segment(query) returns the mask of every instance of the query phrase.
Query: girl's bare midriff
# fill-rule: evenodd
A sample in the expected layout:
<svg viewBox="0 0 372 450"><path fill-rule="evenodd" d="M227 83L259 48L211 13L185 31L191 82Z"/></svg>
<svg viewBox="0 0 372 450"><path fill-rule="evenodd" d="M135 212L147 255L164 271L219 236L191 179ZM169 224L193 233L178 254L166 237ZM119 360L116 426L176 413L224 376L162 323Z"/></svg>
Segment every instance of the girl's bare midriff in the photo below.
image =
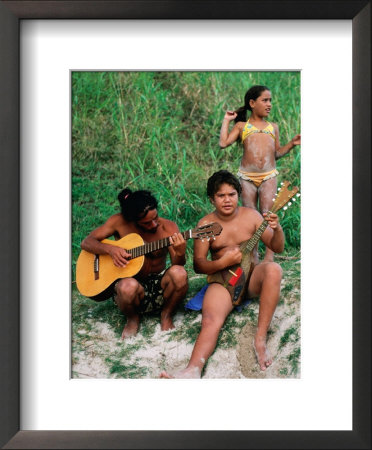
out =
<svg viewBox="0 0 372 450"><path fill-rule="evenodd" d="M241 169L250 173L263 173L268 172L276 168L275 155L275 142L272 137L264 133L256 133L244 139L243 146L243 155L241 163Z"/></svg>

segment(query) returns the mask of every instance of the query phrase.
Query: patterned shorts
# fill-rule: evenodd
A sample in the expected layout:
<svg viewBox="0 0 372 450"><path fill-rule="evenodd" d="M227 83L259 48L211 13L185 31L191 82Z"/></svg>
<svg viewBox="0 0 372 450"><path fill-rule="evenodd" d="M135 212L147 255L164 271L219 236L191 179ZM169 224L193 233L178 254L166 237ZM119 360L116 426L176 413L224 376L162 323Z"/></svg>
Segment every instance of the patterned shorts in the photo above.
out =
<svg viewBox="0 0 372 450"><path fill-rule="evenodd" d="M142 299L138 308L138 312L140 313L159 312L164 304L163 291L161 287L161 281L167 269L158 274L149 274L145 280L141 280L140 284L144 287L144 298ZM116 293L116 289L117 283L121 280L118 280L114 286ZM113 297L114 303L115 301L115 297Z"/></svg>

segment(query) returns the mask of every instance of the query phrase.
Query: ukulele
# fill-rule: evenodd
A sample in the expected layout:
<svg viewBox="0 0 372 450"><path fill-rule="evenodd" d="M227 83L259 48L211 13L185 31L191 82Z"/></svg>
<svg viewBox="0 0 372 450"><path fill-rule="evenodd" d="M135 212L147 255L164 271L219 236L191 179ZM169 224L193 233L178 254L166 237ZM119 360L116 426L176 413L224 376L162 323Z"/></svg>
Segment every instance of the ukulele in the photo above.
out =
<svg viewBox="0 0 372 450"><path fill-rule="evenodd" d="M238 306L245 297L248 286L248 282L254 266L253 261L252 252L268 225L268 220L266 217L250 239L241 243L240 248L242 255L242 261L238 264L226 268L212 274L208 275L207 279L208 283L218 283L223 285L229 292L231 296L233 305ZM290 181L284 181L279 188L270 211L267 211L267 217L272 213L279 211L285 205L292 199L295 201L294 195L299 196L298 188L294 187L289 191Z"/></svg>
<svg viewBox="0 0 372 450"><path fill-rule="evenodd" d="M107 254L95 254L82 250L78 258L76 268L76 282L79 292L83 295L97 300L107 298L104 292L118 279L132 277L139 273L145 261L145 255L170 245L169 237L164 238L150 243L145 243L140 235L135 233L131 233L116 241L105 239L101 243L117 246L122 248L131 255L129 262L125 267L119 267L115 266L111 256ZM222 226L218 223L214 222L181 233L185 240L192 238L205 239L211 239L220 234L222 230Z"/></svg>

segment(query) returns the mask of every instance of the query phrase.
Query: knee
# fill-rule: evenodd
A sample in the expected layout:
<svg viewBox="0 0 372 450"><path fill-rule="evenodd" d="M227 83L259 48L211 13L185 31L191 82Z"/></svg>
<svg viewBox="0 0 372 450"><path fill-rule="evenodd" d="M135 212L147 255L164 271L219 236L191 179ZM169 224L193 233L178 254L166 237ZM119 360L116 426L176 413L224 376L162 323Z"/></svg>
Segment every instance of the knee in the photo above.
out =
<svg viewBox="0 0 372 450"><path fill-rule="evenodd" d="M274 262L269 262L271 263L267 263L266 270L266 276L270 281L275 282L280 282L282 278L282 269L280 265Z"/></svg>
<svg viewBox="0 0 372 450"><path fill-rule="evenodd" d="M117 295L122 301L129 302L135 299L136 296L138 292L138 288L139 284L135 279L131 278L127 278L119 281L116 287L116 291Z"/></svg>
<svg viewBox="0 0 372 450"><path fill-rule="evenodd" d="M183 266L176 265L167 270L171 280L176 288L177 289L181 289L187 286L187 273Z"/></svg>
<svg viewBox="0 0 372 450"><path fill-rule="evenodd" d="M202 316L202 328L208 328L219 329L223 326L223 321L221 320L213 314L207 313L204 312Z"/></svg>

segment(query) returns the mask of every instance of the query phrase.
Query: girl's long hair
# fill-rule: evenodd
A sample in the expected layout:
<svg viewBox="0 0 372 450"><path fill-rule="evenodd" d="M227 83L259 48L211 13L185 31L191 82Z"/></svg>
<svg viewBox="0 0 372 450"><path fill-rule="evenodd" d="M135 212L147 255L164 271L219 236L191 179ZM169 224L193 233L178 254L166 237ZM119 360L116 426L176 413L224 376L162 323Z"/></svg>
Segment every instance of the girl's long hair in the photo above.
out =
<svg viewBox="0 0 372 450"><path fill-rule="evenodd" d="M241 107L234 111L237 113L237 117L234 119L235 123L240 122L238 121L246 122L247 120L247 110L251 111L250 102L250 100L255 100L266 90L270 91L270 90L267 86L261 85L253 85L246 93L244 99L244 106Z"/></svg>

